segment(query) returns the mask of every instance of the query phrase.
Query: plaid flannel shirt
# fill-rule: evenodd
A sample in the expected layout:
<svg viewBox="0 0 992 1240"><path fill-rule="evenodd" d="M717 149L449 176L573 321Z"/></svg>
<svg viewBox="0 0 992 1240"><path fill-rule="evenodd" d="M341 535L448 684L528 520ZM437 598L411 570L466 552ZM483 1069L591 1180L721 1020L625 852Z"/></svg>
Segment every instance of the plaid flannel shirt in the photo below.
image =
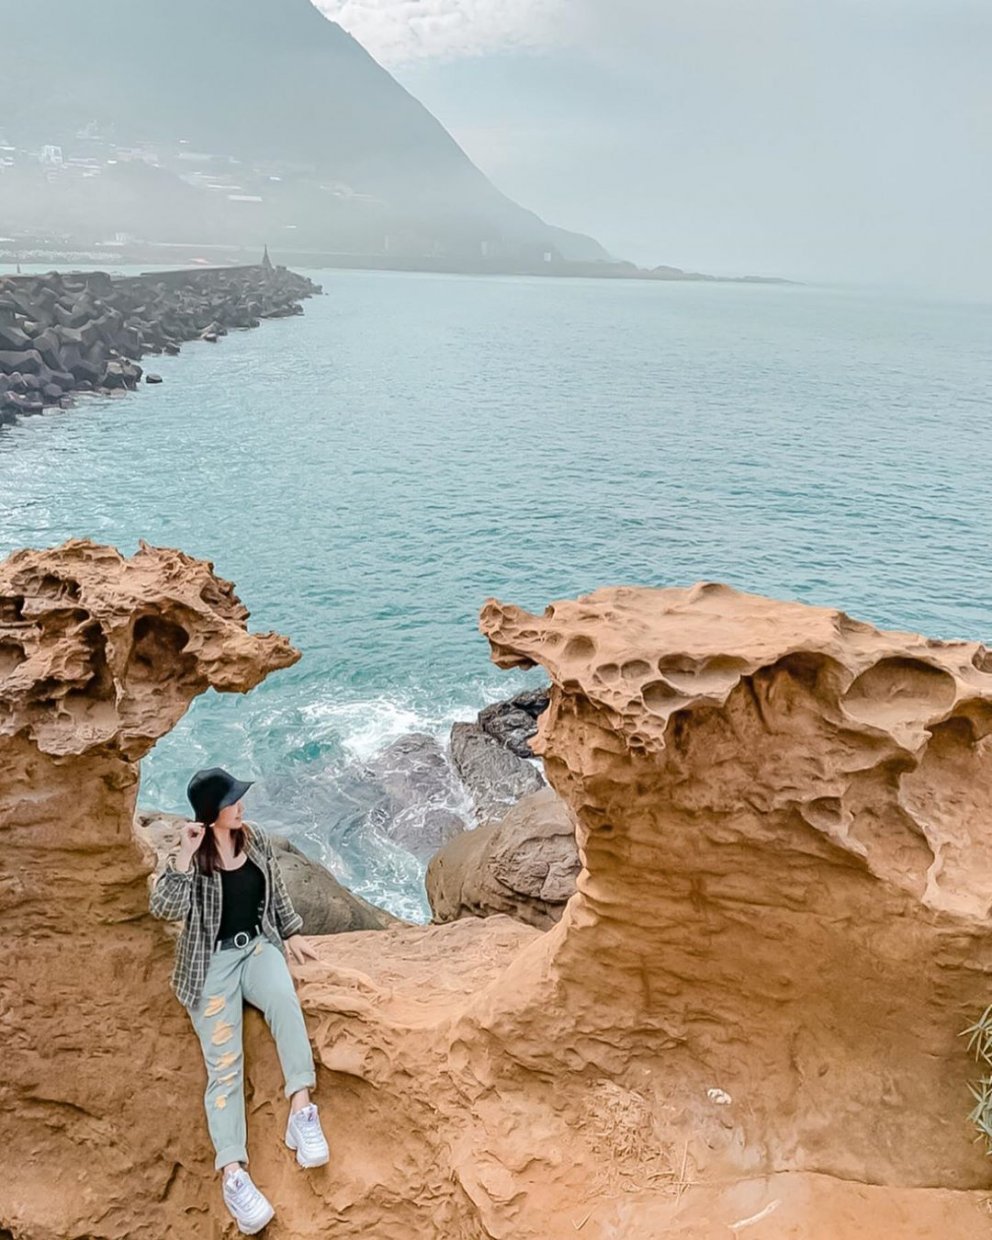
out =
<svg viewBox="0 0 992 1240"><path fill-rule="evenodd" d="M150 907L153 916L166 920L183 920L183 928L177 943L175 964L171 984L180 1002L189 1009L195 1007L202 994L221 919L222 889L219 871L210 876L202 874L194 862L186 874L176 871L174 857L170 857L151 894ZM281 949L283 940L299 932L304 920L294 909L268 838L260 829L245 824L245 854L259 867L265 881L265 895L262 908L261 929L266 938Z"/></svg>

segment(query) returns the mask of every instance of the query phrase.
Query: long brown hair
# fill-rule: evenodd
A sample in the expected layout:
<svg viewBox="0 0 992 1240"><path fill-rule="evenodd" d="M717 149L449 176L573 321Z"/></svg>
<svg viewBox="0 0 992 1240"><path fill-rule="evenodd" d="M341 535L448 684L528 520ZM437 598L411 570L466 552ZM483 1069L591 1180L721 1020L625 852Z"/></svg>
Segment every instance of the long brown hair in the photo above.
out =
<svg viewBox="0 0 992 1240"><path fill-rule="evenodd" d="M196 861L201 873L211 877L220 868L220 858L213 829L213 823L203 824L205 828L204 837L196 854ZM245 832L243 828L233 834L234 856L238 856L245 848Z"/></svg>

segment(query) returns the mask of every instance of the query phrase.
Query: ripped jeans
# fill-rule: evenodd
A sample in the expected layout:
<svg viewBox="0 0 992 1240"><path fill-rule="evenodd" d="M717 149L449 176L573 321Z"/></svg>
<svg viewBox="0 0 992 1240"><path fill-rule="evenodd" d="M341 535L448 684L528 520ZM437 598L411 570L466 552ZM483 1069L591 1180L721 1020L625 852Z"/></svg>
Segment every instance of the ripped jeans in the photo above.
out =
<svg viewBox="0 0 992 1240"><path fill-rule="evenodd" d="M266 939L258 936L245 947L214 952L209 965L202 997L189 1014L201 1042L207 1073L205 1104L209 1133L216 1152L215 1167L219 1169L228 1164L247 1161L242 1028L244 1001L261 1010L275 1040L284 1079L286 1097L315 1085L314 1062L305 1023L290 971L282 952Z"/></svg>

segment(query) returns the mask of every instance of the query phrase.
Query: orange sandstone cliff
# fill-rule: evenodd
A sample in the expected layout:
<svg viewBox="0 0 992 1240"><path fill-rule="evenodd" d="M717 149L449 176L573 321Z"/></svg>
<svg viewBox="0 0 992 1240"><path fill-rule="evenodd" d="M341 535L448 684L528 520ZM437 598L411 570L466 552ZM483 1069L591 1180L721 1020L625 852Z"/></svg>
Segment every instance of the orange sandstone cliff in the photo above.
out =
<svg viewBox="0 0 992 1240"><path fill-rule="evenodd" d="M280 1144L283 1107L274 1052L257 1020L248 1021L251 1169L279 1210L268 1236L392 1240L706 1240L742 1236L750 1240L974 1240L992 1234L988 1166L967 1125L971 1068L960 1032L991 998L992 659L981 646L878 631L834 611L775 602L707 584L688 590L607 590L534 616L490 601L481 622L501 666L543 664L553 687L536 743L550 782L576 813L582 872L560 923L544 933L502 917L314 939L320 960L296 971L320 1067L319 1099L333 1146L330 1167L304 1175ZM0 1088L0 1233L22 1238L226 1235L201 1114L199 1048L167 987L171 942L146 913L148 860L131 835L138 760L206 686L243 691L296 655L281 638L250 636L230 587L180 553L143 549L132 561L86 543L21 556L0 567L0 901L4 1067Z"/></svg>
<svg viewBox="0 0 992 1240"><path fill-rule="evenodd" d="M243 693L300 656L283 637L245 632L247 611L209 566L175 551L148 548L128 560L112 549L78 541L49 552L19 552L0 565L0 1178L0 1235L49 1238L191 1235L197 1232L172 1226L173 1198L187 1199L182 1149L189 1146L194 1112L175 1103L180 1091L198 1088L184 1013L167 988L173 943L147 914L150 859L139 847L132 832L140 759L183 715L192 699L209 687Z"/></svg>

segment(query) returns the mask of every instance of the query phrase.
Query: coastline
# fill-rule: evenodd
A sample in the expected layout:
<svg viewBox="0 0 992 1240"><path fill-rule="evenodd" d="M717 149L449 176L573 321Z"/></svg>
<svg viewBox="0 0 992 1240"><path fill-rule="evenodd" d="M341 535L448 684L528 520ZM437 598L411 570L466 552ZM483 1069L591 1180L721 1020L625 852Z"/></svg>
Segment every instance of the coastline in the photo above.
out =
<svg viewBox="0 0 992 1240"><path fill-rule="evenodd" d="M257 328L263 318L288 317L303 313L301 302L322 290L307 278L271 264L267 252L262 263L239 267L150 272L135 276L112 276L105 272L0 275L0 425L49 408L68 408L78 393L108 393L135 389L144 375L146 383L161 383L161 376L145 373L137 361L147 355L178 354L184 342L197 339L214 344L230 330Z"/></svg>
<svg viewBox="0 0 992 1240"><path fill-rule="evenodd" d="M547 261L522 261L499 257L413 256L379 253L361 254L303 249L279 250L289 267L312 270L358 270L468 275L535 276L546 278L581 278L659 282L722 283L786 286L800 283L783 277L754 275L732 276L689 271L666 264L647 269L626 261L569 261L553 256ZM17 250L0 248L0 279L5 265L13 270L20 263L33 264L160 265L236 267L251 263L251 251L236 245L193 245L185 243L147 243L58 250L39 247Z"/></svg>

